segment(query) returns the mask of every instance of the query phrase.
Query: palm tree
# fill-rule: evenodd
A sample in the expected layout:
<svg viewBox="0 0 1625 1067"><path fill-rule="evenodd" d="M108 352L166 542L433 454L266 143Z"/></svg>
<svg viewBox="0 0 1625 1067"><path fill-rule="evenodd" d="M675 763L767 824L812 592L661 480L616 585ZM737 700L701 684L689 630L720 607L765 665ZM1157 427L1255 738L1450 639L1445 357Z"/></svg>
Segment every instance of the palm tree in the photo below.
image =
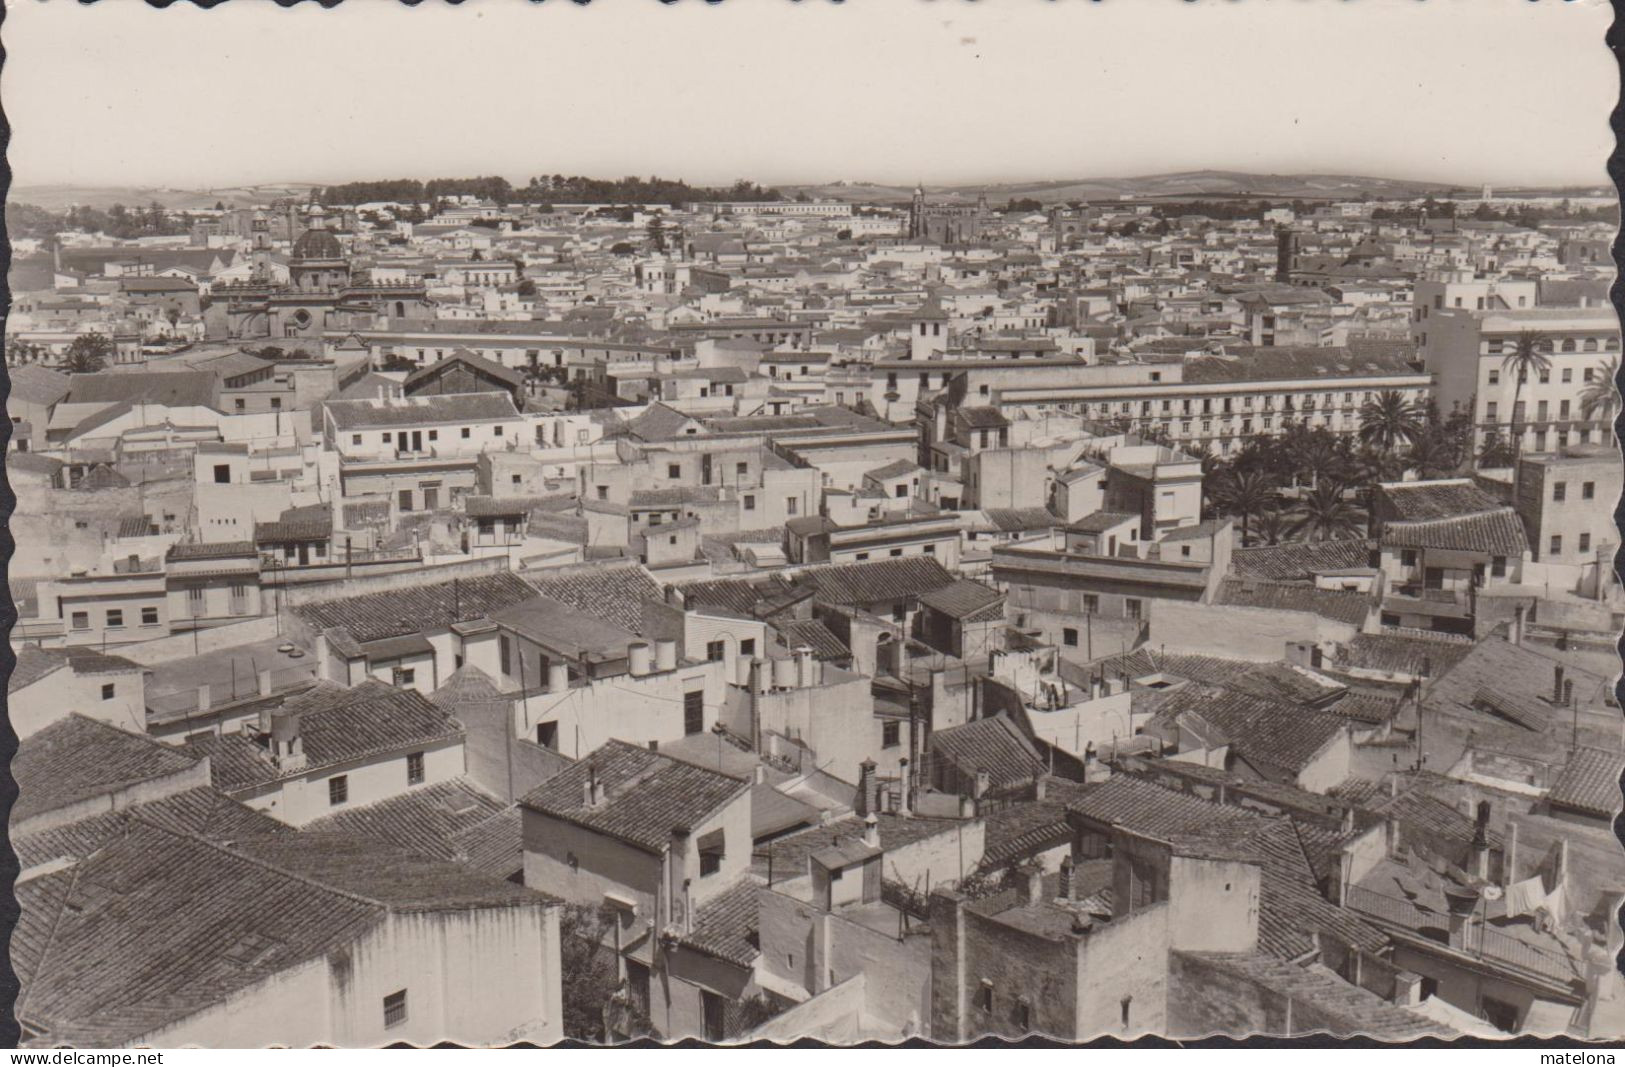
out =
<svg viewBox="0 0 1625 1067"><path fill-rule="evenodd" d="M1405 465L1417 472L1417 476L1423 480L1451 476L1460 466L1461 457L1453 441L1444 433L1431 428L1415 440L1404 456Z"/></svg>
<svg viewBox="0 0 1625 1067"><path fill-rule="evenodd" d="M1375 493L1378 485L1398 479L1403 473L1404 466L1400 457L1391 451L1385 451L1367 446L1351 457L1350 468L1357 486L1357 493L1367 516L1368 536L1372 531L1375 521Z"/></svg>
<svg viewBox="0 0 1625 1067"><path fill-rule="evenodd" d="M1276 500L1275 486L1271 478L1266 474L1257 470L1229 470L1220 477L1215 488L1215 503L1223 513L1240 518L1242 523L1242 546L1246 547L1249 541L1251 519L1272 507Z"/></svg>
<svg viewBox="0 0 1625 1067"><path fill-rule="evenodd" d="M1402 444L1410 444L1423 432L1424 426L1422 409L1396 390L1388 390L1378 394L1375 400L1367 401L1361 409L1360 442L1391 453Z"/></svg>
<svg viewBox="0 0 1625 1067"><path fill-rule="evenodd" d="M1276 508L1271 508L1260 513L1258 517L1258 532L1260 537L1266 545L1274 546L1279 544L1288 534L1286 518L1282 511Z"/></svg>
<svg viewBox="0 0 1625 1067"><path fill-rule="evenodd" d="M1343 486L1329 481L1318 486L1299 501L1295 511L1295 520L1288 532L1289 536L1315 542L1358 537L1361 532L1361 511L1346 500Z"/></svg>
<svg viewBox="0 0 1625 1067"><path fill-rule="evenodd" d="M1620 407L1620 395L1615 386L1619 365L1618 356L1611 356L1598 368L1598 372L1581 392L1579 408L1582 419L1603 421L1607 426L1611 442L1614 421Z"/></svg>
<svg viewBox="0 0 1625 1067"><path fill-rule="evenodd" d="M1323 479L1342 480L1340 475L1347 464L1348 458L1340 440L1331 431L1317 427L1306 436L1296 458L1301 472L1307 475L1311 486L1318 486Z"/></svg>
<svg viewBox="0 0 1625 1067"><path fill-rule="evenodd" d="M1516 490L1516 477L1517 457L1521 451L1523 432L1519 424L1521 393L1523 386L1530 375L1549 372L1552 363L1543 351L1550 346L1547 337L1538 331L1526 330L1519 333L1512 351L1503 358L1502 372L1514 376L1515 387L1509 426L1513 451L1514 485Z"/></svg>

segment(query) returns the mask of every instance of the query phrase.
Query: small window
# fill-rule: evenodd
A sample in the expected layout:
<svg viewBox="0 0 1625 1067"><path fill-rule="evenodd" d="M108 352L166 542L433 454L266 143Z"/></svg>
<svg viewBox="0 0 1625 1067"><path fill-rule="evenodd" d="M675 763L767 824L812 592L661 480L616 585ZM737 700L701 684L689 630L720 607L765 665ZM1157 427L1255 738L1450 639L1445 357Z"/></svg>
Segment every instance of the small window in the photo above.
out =
<svg viewBox="0 0 1625 1067"><path fill-rule="evenodd" d="M1124 614L1126 618L1137 620L1142 617L1142 604L1139 599L1131 598L1125 598L1124 605Z"/></svg>
<svg viewBox="0 0 1625 1067"><path fill-rule="evenodd" d="M142 625L157 625L159 621L158 611L156 607L143 607L141 610L141 619Z"/></svg>
<svg viewBox="0 0 1625 1067"><path fill-rule="evenodd" d="M329 798L330 806L337 806L346 803L348 799L348 784L346 775L339 775L329 779Z"/></svg>
<svg viewBox="0 0 1625 1067"><path fill-rule="evenodd" d="M706 659L713 662L723 660L725 655L725 642L722 640L715 640L707 643L706 648Z"/></svg>
<svg viewBox="0 0 1625 1067"><path fill-rule="evenodd" d="M362 444L362 434L352 434L351 437L352 445L358 445Z"/></svg>
<svg viewBox="0 0 1625 1067"><path fill-rule="evenodd" d="M471 429L467 427L462 427L460 435L462 439L471 439Z"/></svg>
<svg viewBox="0 0 1625 1067"><path fill-rule="evenodd" d="M399 686L412 686L415 682L415 668L397 668L395 673L396 677L396 684Z"/></svg>
<svg viewBox="0 0 1625 1067"><path fill-rule="evenodd" d="M987 980L983 980L978 989L976 996L977 1007L984 1012L992 1013L994 1004L994 997L993 984Z"/></svg>
<svg viewBox="0 0 1625 1067"><path fill-rule="evenodd" d="M1031 1030L1031 1014L1029 1002L1023 996L1016 1004L1014 1012L1014 1022L1018 1033L1025 1034Z"/></svg>
<svg viewBox="0 0 1625 1067"><path fill-rule="evenodd" d="M1120 1012L1121 1024L1125 1029L1130 1025L1132 996L1124 996L1120 1002Z"/></svg>
<svg viewBox="0 0 1625 1067"><path fill-rule="evenodd" d="M234 410L237 412L244 412L246 409L246 401L242 398L236 398L234 401Z"/></svg>
<svg viewBox="0 0 1625 1067"><path fill-rule="evenodd" d="M699 855L700 865L700 875L704 877L717 874L721 869L723 860L725 856L722 835L719 831L712 840L702 839Z"/></svg>
<svg viewBox="0 0 1625 1067"><path fill-rule="evenodd" d="M1566 483L1562 482L1557 482L1553 484L1552 500L1555 502L1563 502L1566 498Z"/></svg>
<svg viewBox="0 0 1625 1067"><path fill-rule="evenodd" d="M1078 643L1078 630L1074 627L1063 628L1062 635L1063 644L1068 647L1077 647Z"/></svg>
<svg viewBox="0 0 1625 1067"><path fill-rule="evenodd" d="M424 753L420 752L407 754L407 775L408 785L415 785L422 784L425 779Z"/></svg>
<svg viewBox="0 0 1625 1067"><path fill-rule="evenodd" d="M1084 604L1084 609L1087 614L1099 614L1099 598L1097 594L1085 594L1083 598Z"/></svg>
<svg viewBox="0 0 1625 1067"><path fill-rule="evenodd" d="M101 687L101 699L105 701L115 699L116 687L114 683L104 683Z"/></svg>
<svg viewBox="0 0 1625 1067"><path fill-rule="evenodd" d="M430 429L427 434L428 440L433 441L438 440L438 431L435 429Z"/></svg>
<svg viewBox="0 0 1625 1067"><path fill-rule="evenodd" d="M122 628L124 624L123 613L121 609L109 609L106 613L106 624L108 628Z"/></svg>
<svg viewBox="0 0 1625 1067"><path fill-rule="evenodd" d="M902 548L893 548L889 550L889 557L896 558L900 557L904 554Z"/></svg>
<svg viewBox="0 0 1625 1067"><path fill-rule="evenodd" d="M1417 554L1415 550L1411 549L1402 549L1401 554L1401 565L1407 567L1414 567L1417 563Z"/></svg>
<svg viewBox="0 0 1625 1067"><path fill-rule="evenodd" d="M405 989L386 995L383 999L383 1006L384 1024L386 1028L396 1027L404 1023L407 1019L407 993Z"/></svg>
<svg viewBox="0 0 1625 1067"><path fill-rule="evenodd" d="M680 464L668 464L668 479L676 480L681 478L682 473Z"/></svg>
<svg viewBox="0 0 1625 1067"><path fill-rule="evenodd" d="M736 465L736 475L740 477L748 476L748 462L738 462Z"/></svg>
<svg viewBox="0 0 1625 1067"><path fill-rule="evenodd" d="M794 497L788 497L786 500L786 515L796 515L798 512L798 500Z"/></svg>
<svg viewBox="0 0 1625 1067"><path fill-rule="evenodd" d="M1582 499L1586 500L1590 500L1594 499L1595 493L1595 482L1584 482L1582 485Z"/></svg>
<svg viewBox="0 0 1625 1067"><path fill-rule="evenodd" d="M1550 539L1549 554L1554 555L1560 555L1562 550L1562 535L1552 535Z"/></svg>
<svg viewBox="0 0 1625 1067"><path fill-rule="evenodd" d="M755 642L754 638L747 638L741 640L739 644L739 651L741 656L753 656L755 653Z"/></svg>
<svg viewBox="0 0 1625 1067"><path fill-rule="evenodd" d="M1589 532L1579 534L1577 548L1580 553L1585 553L1589 551L1591 546L1591 536Z"/></svg>
<svg viewBox="0 0 1625 1067"><path fill-rule="evenodd" d="M1505 556L1496 556L1492 557L1491 568L1491 574L1496 577L1504 577L1506 573L1506 566L1507 560Z"/></svg>
<svg viewBox="0 0 1625 1067"><path fill-rule="evenodd" d="M895 720L885 720L882 724L882 748L894 748L900 746L900 723Z"/></svg>
<svg viewBox="0 0 1625 1067"><path fill-rule="evenodd" d="M381 435L383 443L391 443L393 439L392 432L385 432Z"/></svg>
<svg viewBox="0 0 1625 1067"><path fill-rule="evenodd" d="M750 511L755 510L756 503L754 495L748 494L742 497L743 510Z"/></svg>

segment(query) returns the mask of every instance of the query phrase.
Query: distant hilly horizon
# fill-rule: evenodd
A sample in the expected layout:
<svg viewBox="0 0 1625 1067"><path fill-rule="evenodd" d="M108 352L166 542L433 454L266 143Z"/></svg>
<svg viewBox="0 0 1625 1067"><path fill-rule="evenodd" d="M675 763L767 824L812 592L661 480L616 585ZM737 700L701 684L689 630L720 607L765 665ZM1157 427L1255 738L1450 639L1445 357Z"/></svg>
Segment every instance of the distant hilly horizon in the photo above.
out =
<svg viewBox="0 0 1625 1067"><path fill-rule="evenodd" d="M1452 183L1360 175L1303 173L1273 174L1208 169L1122 177L1032 180L980 183L924 183L926 193L939 197L973 199L984 194L995 203L1026 199L1048 203L1129 198L1256 197L1268 199L1352 199L1364 195L1376 199L1403 199L1458 191L1477 192L1483 183ZM173 186L52 184L12 187L10 200L58 212L76 204L105 210L115 203L144 206L154 201L167 208L192 209L213 207L219 201L236 208L288 196L308 196L311 189L335 182L277 181L187 190ZM850 201L902 201L911 198L915 185L852 180L811 183L774 183L781 193ZM1612 190L1605 186L1526 186L1495 187L1497 191L1527 195L1605 195Z"/></svg>

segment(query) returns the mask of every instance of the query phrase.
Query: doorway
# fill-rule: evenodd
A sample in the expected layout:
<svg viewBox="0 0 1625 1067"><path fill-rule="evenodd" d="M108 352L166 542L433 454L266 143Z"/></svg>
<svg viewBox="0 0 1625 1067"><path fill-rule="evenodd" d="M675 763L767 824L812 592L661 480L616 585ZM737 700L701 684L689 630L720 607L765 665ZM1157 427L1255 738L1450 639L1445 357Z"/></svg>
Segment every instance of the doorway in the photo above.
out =
<svg viewBox="0 0 1625 1067"><path fill-rule="evenodd" d="M725 1007L723 999L716 994L702 989L701 995L704 1037L708 1042L719 1043L725 1039Z"/></svg>

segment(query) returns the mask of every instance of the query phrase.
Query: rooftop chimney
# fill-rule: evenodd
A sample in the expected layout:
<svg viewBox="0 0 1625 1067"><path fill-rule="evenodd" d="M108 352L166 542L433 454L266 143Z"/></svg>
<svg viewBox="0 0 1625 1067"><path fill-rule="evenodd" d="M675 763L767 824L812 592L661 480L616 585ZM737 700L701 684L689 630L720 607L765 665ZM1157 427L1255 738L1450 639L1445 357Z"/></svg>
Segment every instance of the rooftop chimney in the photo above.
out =
<svg viewBox="0 0 1625 1067"><path fill-rule="evenodd" d="M856 812L861 818L872 814L876 805L876 763L871 759L865 759L860 765L859 787L856 808Z"/></svg>
<svg viewBox="0 0 1625 1067"><path fill-rule="evenodd" d="M865 845L872 848L880 848L880 839L878 827L878 818L872 810L864 817L864 827L863 840Z"/></svg>
<svg viewBox="0 0 1625 1067"><path fill-rule="evenodd" d="M297 771L306 765L306 756L302 744L301 717L297 714L279 710L271 716L269 741L272 757L281 771Z"/></svg>
<svg viewBox="0 0 1625 1067"><path fill-rule="evenodd" d="M1448 947L1460 950L1467 950L1468 928L1470 919L1478 904L1479 898L1478 892L1473 889L1453 886L1443 890L1448 913Z"/></svg>
<svg viewBox="0 0 1625 1067"><path fill-rule="evenodd" d="M1554 686L1552 700L1553 704L1562 704L1564 696L1564 689L1565 673L1564 668L1560 663L1554 667Z"/></svg>
<svg viewBox="0 0 1625 1067"><path fill-rule="evenodd" d="M197 690L197 711L200 713L207 713L210 708L212 703L210 686L207 684L201 684Z"/></svg>
<svg viewBox="0 0 1625 1067"><path fill-rule="evenodd" d="M1022 894L1024 903L1033 904L1040 902L1043 898L1043 869L1037 863L1033 863L1021 869L1022 885Z"/></svg>
<svg viewBox="0 0 1625 1067"><path fill-rule="evenodd" d="M1524 640L1525 617L1527 609L1525 605L1520 604L1516 606L1510 632L1510 640L1513 645L1522 647Z"/></svg>
<svg viewBox="0 0 1625 1067"><path fill-rule="evenodd" d="M972 797L978 801L983 800L990 786L990 774L986 769L978 768L975 774Z"/></svg>
<svg viewBox="0 0 1625 1067"><path fill-rule="evenodd" d="M1488 801L1480 801L1477 806L1474 834L1472 840L1472 873L1475 878L1488 881L1489 876L1489 866L1490 848L1488 836L1488 825L1491 813L1491 807Z"/></svg>
<svg viewBox="0 0 1625 1067"><path fill-rule="evenodd" d="M270 669L262 669L257 672L257 684L258 694L263 697L271 695L272 687L272 673Z"/></svg>
<svg viewBox="0 0 1625 1067"><path fill-rule="evenodd" d="M1062 858L1059 870L1059 890L1058 895L1060 899L1070 901L1075 899L1075 865L1072 856L1068 855Z"/></svg>

